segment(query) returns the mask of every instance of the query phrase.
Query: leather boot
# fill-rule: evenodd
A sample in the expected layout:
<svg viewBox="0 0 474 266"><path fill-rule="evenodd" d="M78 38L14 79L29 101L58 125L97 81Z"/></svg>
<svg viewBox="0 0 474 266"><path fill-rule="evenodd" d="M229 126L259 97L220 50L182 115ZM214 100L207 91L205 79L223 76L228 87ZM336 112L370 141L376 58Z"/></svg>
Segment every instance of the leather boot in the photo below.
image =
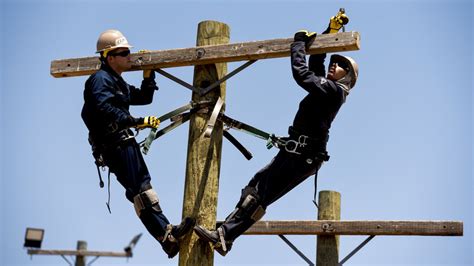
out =
<svg viewBox="0 0 474 266"><path fill-rule="evenodd" d="M169 258L172 258L178 254L179 250L179 242L183 236L190 232L195 224L195 219L190 217L185 217L179 225L174 226L170 224L168 225L164 236L162 242L162 247L166 254L167 253Z"/></svg>

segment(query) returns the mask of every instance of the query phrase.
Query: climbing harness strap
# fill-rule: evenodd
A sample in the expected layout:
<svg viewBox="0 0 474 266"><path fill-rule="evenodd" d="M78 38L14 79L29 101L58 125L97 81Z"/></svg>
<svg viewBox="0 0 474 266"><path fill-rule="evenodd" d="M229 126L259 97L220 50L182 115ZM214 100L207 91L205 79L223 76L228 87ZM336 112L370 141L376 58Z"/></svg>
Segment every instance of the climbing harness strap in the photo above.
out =
<svg viewBox="0 0 474 266"><path fill-rule="evenodd" d="M171 121L175 120L175 122L167 127L159 131L156 128L152 129L147 137L144 141L140 142L140 146L142 147L142 151L145 155L148 153L152 143L154 140L175 128L185 122L189 120L190 117L183 113L187 111L191 111L188 114L195 112L207 106L212 102L208 101L203 101L198 103L192 102L171 111L159 117L160 122L170 119Z"/></svg>
<svg viewBox="0 0 474 266"><path fill-rule="evenodd" d="M169 241L175 243L176 243L179 241L172 235L173 225L169 224L166 227L165 233L163 238L162 242Z"/></svg>
<svg viewBox="0 0 474 266"><path fill-rule="evenodd" d="M252 158L253 156L250 151L249 151L233 136L227 131L229 130L224 130L223 132L223 136L241 152L247 160L253 159Z"/></svg>
<svg viewBox="0 0 474 266"><path fill-rule="evenodd" d="M223 229L220 226L217 230L219 237L219 241L221 241L216 243L216 244L220 243L222 249L225 253L227 250L226 241L225 241Z"/></svg>
<svg viewBox="0 0 474 266"><path fill-rule="evenodd" d="M217 118L221 121L229 128L237 129L246 133L265 140L267 141L271 138L271 134L247 124L232 118L224 114L222 114Z"/></svg>
<svg viewBox="0 0 474 266"><path fill-rule="evenodd" d="M219 97L214 107L210 117L208 120L205 132L204 131L204 136L208 138L210 137L213 131L215 124L220 113L224 105L224 100L220 97Z"/></svg>
<svg viewBox="0 0 474 266"><path fill-rule="evenodd" d="M189 103L169 112L159 117L158 120L161 122L166 120L176 115L191 109L193 105L191 104L193 103ZM142 147L142 153L147 154L153 141L156 139L157 129L158 128L153 128L150 132L144 143Z"/></svg>

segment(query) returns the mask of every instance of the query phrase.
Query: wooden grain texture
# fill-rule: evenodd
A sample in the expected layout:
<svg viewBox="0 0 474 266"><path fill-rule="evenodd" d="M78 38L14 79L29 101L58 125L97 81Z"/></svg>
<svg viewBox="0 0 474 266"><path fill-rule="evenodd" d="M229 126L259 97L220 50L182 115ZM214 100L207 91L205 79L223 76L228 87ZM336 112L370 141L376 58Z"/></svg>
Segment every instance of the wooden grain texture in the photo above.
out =
<svg viewBox="0 0 474 266"><path fill-rule="evenodd" d="M151 69L220 63L286 57L290 55L290 48L293 38L276 39L228 44L211 43L198 47L152 51L144 54L134 53L132 55L133 64L130 71L134 71L146 69ZM315 41L308 51L308 54L338 52L356 50L360 50L360 36L358 32L345 32L341 33L318 35ZM75 58L55 60L51 62L51 67L50 72L53 77L71 77L75 76L90 75L100 68L99 56L91 57Z"/></svg>
<svg viewBox="0 0 474 266"><path fill-rule="evenodd" d="M459 221L349 221L327 220L319 220L317 221L260 221L253 225L250 229L245 232L246 235L276 235L280 234L291 235L363 235L408 236L463 236L463 222Z"/></svg>
<svg viewBox="0 0 474 266"><path fill-rule="evenodd" d="M216 223L216 214L222 143L223 128L221 122L215 125L210 138L206 138L203 134L207 126L208 115L202 114L196 114L191 117L190 121L184 197L183 204L183 217L190 216L196 218L198 224L211 228ZM195 234L191 234L181 241L179 261L179 266L192 266L196 265L207 266L213 265L214 253L209 243L200 241ZM197 46L221 44L229 42L230 29L226 24L214 21L202 21L198 26ZM227 63L203 65L195 66L193 86L204 88L221 78L227 73ZM219 88L215 88L204 96L193 91L192 101L197 102L209 100L215 103L220 96L225 101L225 94L226 84L222 83Z"/></svg>

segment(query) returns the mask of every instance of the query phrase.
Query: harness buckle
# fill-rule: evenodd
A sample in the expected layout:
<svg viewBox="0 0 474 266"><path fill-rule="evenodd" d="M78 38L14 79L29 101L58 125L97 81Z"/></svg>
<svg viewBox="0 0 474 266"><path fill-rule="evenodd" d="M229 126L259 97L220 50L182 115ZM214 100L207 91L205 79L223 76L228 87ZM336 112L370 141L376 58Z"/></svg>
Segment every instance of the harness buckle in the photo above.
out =
<svg viewBox="0 0 474 266"><path fill-rule="evenodd" d="M117 145L133 138L135 138L135 134L129 129L124 129L120 131L114 136L115 141L114 139L110 144L113 145Z"/></svg>
<svg viewBox="0 0 474 266"><path fill-rule="evenodd" d="M294 140L292 139L286 140L282 146L284 146L286 151L293 154L302 155L300 154L302 153L297 151L299 147L303 148L307 145L308 145L307 141L309 137L309 136L304 135L300 135L298 138L298 140Z"/></svg>
<svg viewBox="0 0 474 266"><path fill-rule="evenodd" d="M297 150L299 146L299 142L298 142L294 140L290 139L289 141L288 139L284 145L285 149L287 152L296 154L300 155L302 153L295 151Z"/></svg>

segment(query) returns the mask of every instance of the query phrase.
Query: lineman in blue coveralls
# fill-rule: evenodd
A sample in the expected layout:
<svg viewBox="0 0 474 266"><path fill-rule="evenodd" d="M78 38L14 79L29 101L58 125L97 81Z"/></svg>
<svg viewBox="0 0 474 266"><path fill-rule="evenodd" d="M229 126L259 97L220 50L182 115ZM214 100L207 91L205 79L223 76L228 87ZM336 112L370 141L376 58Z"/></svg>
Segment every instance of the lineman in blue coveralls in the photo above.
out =
<svg viewBox="0 0 474 266"><path fill-rule="evenodd" d="M131 46L121 32L114 30L107 30L100 35L97 44L97 53L100 53L101 68L86 81L84 93L84 104L81 115L89 131L89 138L97 164L102 166L106 165L116 175L117 179L126 190L126 198L133 203L138 216L149 232L161 245L170 258L174 257L179 251L179 239L191 230L194 224L194 218L185 218L179 226L172 226L161 209L157 195L150 184L151 178L133 133L129 128L158 128L160 121L154 116L149 116L142 118L134 118L129 111L129 105L143 105L150 104L153 99L154 91L158 89L155 82L154 72L146 69L143 73L144 78L140 89L126 83L120 74L132 67L130 51Z"/></svg>
<svg viewBox="0 0 474 266"><path fill-rule="evenodd" d="M234 240L242 234L264 215L268 206L290 191L310 176L317 173L323 162L329 159L326 149L330 126L338 111L356 82L358 75L358 66L352 58L339 55L332 55L327 76L325 72L324 61L327 54L318 54L310 56L309 67L306 63L306 48L310 46L317 34L306 31L298 31L294 37L294 41L291 45L291 66L293 76L298 85L307 91L306 97L301 101L292 125L289 129L289 136L286 140L286 145L280 146L280 151L272 161L252 178L247 186L242 189L242 193L234 211L229 214L223 224L215 230L209 230L199 225L195 226L194 230L201 239L211 243L216 251L225 256L230 249ZM336 32L349 20L344 14L332 18L329 27L324 33L331 33Z"/></svg>

